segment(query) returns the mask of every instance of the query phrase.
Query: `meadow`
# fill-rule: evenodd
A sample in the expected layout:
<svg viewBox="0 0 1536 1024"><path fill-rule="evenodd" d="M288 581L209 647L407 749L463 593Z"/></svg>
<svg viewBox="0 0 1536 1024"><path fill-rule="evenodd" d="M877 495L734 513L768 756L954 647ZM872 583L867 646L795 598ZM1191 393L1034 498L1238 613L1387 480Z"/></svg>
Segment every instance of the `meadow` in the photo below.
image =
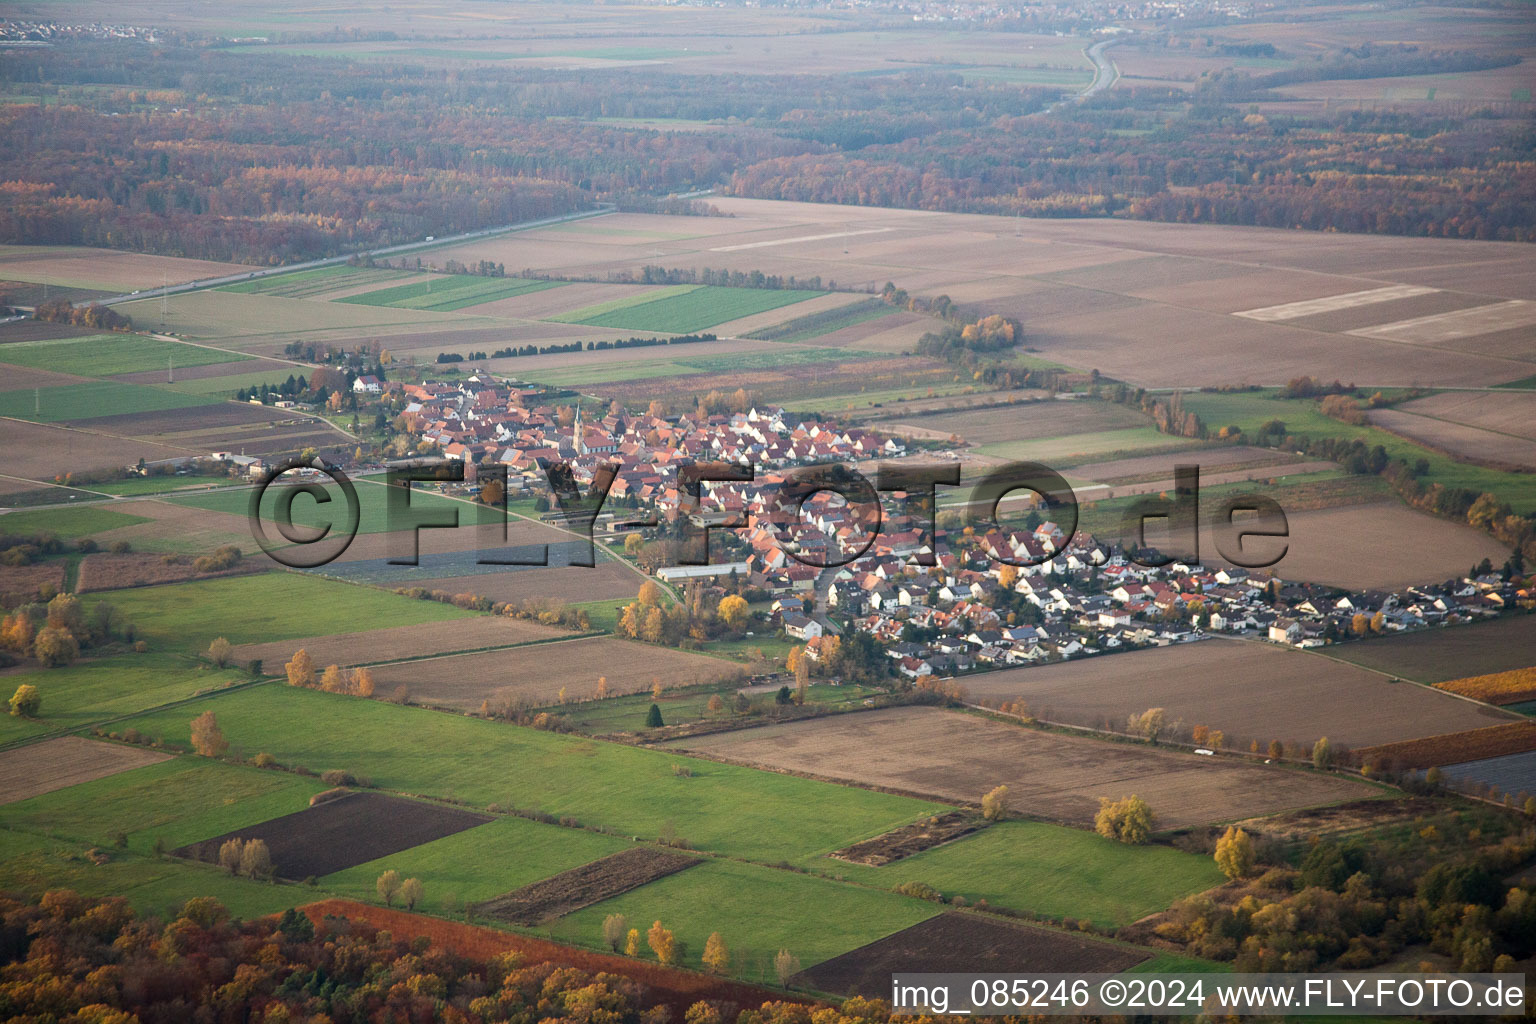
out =
<svg viewBox="0 0 1536 1024"><path fill-rule="evenodd" d="M794 318L770 327L751 332L746 337L755 339L790 343L808 340L848 327L861 324L893 314L896 310L882 299L875 298L815 314Z"/></svg>
<svg viewBox="0 0 1536 1024"><path fill-rule="evenodd" d="M237 672L196 664L162 653L127 653L104 658L90 658L65 667L19 672L7 677L6 685L13 688L25 684L36 685L42 698L42 709L38 717L0 716L0 745L52 733L70 731L193 696L197 692L232 684L242 678Z"/></svg>
<svg viewBox="0 0 1536 1024"><path fill-rule="evenodd" d="M1178 899L1221 883L1224 879L1209 857L1183 852L1167 846L1127 847L1084 830L1031 821L1002 822L958 840L878 868L836 861L832 871L860 884L891 887L913 880L929 884L946 895L1046 916L1084 918L1102 927L1120 926L1168 907Z"/></svg>
<svg viewBox="0 0 1536 1024"><path fill-rule="evenodd" d="M1330 437L1362 441L1369 446L1381 445L1390 456L1412 463L1422 458L1429 464L1424 480L1453 488L1465 488L1476 493L1493 492L1522 514L1536 513L1536 474L1508 472L1465 463L1377 427L1350 425L1320 414L1314 401L1281 399L1275 391L1219 393L1185 393L1184 406L1197 414L1213 429L1234 424L1252 437L1261 425L1276 418L1284 423L1288 434L1317 438Z"/></svg>
<svg viewBox="0 0 1536 1024"><path fill-rule="evenodd" d="M338 529L346 522L345 500L340 488L327 479L319 482L332 500L322 504L307 495L297 494L290 505L294 526L320 528L335 523ZM455 513L461 525L499 522L500 511L481 504L454 500L420 489L418 484L412 488L409 499L410 515L420 511L428 514ZM359 534L383 533L390 529L386 485L376 480L360 479L354 482L357 489L359 509ZM176 504L243 517L248 515L252 489L239 487L188 495L177 495L168 499ZM262 498L261 515L266 522L273 522L277 502L283 491L283 484L268 487Z"/></svg>
<svg viewBox="0 0 1536 1024"><path fill-rule="evenodd" d="M713 286L683 286L684 290L605 310L595 307L566 314L556 319L562 322L579 323L592 326L686 334L826 294L820 291L755 289Z"/></svg>
<svg viewBox="0 0 1536 1024"><path fill-rule="evenodd" d="M10 343L0 347L0 361L12 365L88 376L103 377L136 372L166 370L168 365L186 367L247 360L251 357L242 354L128 334L103 334L52 340Z"/></svg>
<svg viewBox="0 0 1536 1024"><path fill-rule="evenodd" d="M11 512L0 519L0 533L23 536L45 531L65 540L74 540L106 531L149 522L149 518L95 505L85 505L68 508Z"/></svg>
<svg viewBox="0 0 1536 1024"><path fill-rule="evenodd" d="M935 904L895 894L754 864L712 860L566 916L546 926L547 933L559 940L591 947L601 942L601 921L609 914L622 914L644 933L650 922L660 919L685 945L683 964L699 968L706 939L718 930L732 955L731 974L749 981L772 981L774 954L787 947L806 967L927 919L941 910Z"/></svg>
<svg viewBox="0 0 1536 1024"><path fill-rule="evenodd" d="M572 817L587 825L607 825L629 836L656 837L669 830L701 850L771 862L790 860L802 862L942 809L939 804L692 759L682 755L515 727L496 722L301 689L270 683L212 696L166 712L143 716L123 724L183 745L188 742L189 720L204 709L214 711L226 736L248 752L269 751L282 763L315 769L344 768L371 778L380 788L465 801L473 808L493 803ZM679 763L693 769L687 777L673 772Z"/></svg>
<svg viewBox="0 0 1536 1024"><path fill-rule="evenodd" d="M291 298L308 298L356 285L362 285L372 282L383 282L408 276L408 272L371 268L344 266L321 267L309 270L269 276L222 287L219 291L237 294L260 294Z"/></svg>
<svg viewBox="0 0 1536 1024"><path fill-rule="evenodd" d="M492 278L464 275L454 275L394 286L340 298L335 301L353 304L446 312L560 286L561 282L502 278Z"/></svg>
<svg viewBox="0 0 1536 1024"><path fill-rule="evenodd" d="M461 619L473 615L450 605L408 598L383 591L294 572L277 572L86 595L82 600L88 609L106 600L150 642L151 648L201 654L215 637L223 636L235 645L266 642L331 633Z"/></svg>
<svg viewBox="0 0 1536 1024"><path fill-rule="evenodd" d="M183 393L169 389L107 380L100 380L68 385L0 392L0 415L44 423L85 420L103 417L181 409L217 404L221 399Z"/></svg>
<svg viewBox="0 0 1536 1024"><path fill-rule="evenodd" d="M329 893L365 901L376 900L375 881L384 870L397 869L403 877L420 877L428 887L428 906L452 914L454 906L491 898L627 848L633 845L628 839L533 821L509 815L476 827L325 876L319 881Z"/></svg>

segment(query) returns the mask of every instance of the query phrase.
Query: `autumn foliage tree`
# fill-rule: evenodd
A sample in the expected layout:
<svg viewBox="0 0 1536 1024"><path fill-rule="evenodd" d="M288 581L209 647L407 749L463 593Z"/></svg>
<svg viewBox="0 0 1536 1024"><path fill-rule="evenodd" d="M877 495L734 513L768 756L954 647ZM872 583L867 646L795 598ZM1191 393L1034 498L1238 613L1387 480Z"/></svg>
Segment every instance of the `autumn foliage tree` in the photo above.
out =
<svg viewBox="0 0 1536 1024"><path fill-rule="evenodd" d="M289 685L307 687L313 687L315 683L315 675L313 662L306 649L301 648L295 654L291 660L284 665Z"/></svg>
<svg viewBox="0 0 1536 1024"><path fill-rule="evenodd" d="M1242 878L1252 873L1255 862L1254 844L1248 833L1236 826L1230 826L1215 845L1214 858L1219 869L1230 879Z"/></svg>
<svg viewBox="0 0 1536 1024"><path fill-rule="evenodd" d="M983 817L990 821L997 821L1005 817L1008 809L1009 788L1005 785L999 785L984 795L981 802Z"/></svg>
<svg viewBox="0 0 1536 1024"><path fill-rule="evenodd" d="M204 712L193 719L191 725L191 746L197 754L208 757L220 757L228 750L229 744L218 724L215 714L212 710Z"/></svg>
<svg viewBox="0 0 1536 1024"><path fill-rule="evenodd" d="M1154 827L1154 816L1146 802L1134 794L1116 801L1101 797L1100 806L1095 819L1095 829L1099 835L1130 845L1144 845L1151 837Z"/></svg>
<svg viewBox="0 0 1536 1024"><path fill-rule="evenodd" d="M41 706L41 698L37 687L30 684L20 684L9 701L10 715L18 717L34 718L38 716Z"/></svg>
<svg viewBox="0 0 1536 1024"><path fill-rule="evenodd" d="M730 960L730 954L724 941L719 932L712 932L707 940L702 955L702 962L711 973L718 974L725 974L729 968Z"/></svg>
<svg viewBox="0 0 1536 1024"><path fill-rule="evenodd" d="M677 953L677 943L673 932L663 926L658 919L646 933L646 943L661 964L670 965L675 961Z"/></svg>

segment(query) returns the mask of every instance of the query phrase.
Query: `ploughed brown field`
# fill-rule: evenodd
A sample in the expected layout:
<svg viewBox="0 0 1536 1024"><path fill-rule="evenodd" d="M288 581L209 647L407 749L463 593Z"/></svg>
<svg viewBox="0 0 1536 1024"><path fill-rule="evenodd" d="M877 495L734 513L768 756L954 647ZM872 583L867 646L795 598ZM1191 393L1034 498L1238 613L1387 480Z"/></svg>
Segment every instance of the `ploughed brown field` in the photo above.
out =
<svg viewBox="0 0 1536 1024"><path fill-rule="evenodd" d="M7 419L3 421L7 445L4 467L5 474L48 483L61 473L134 465L141 458L152 461L208 454L178 444L117 436L90 429Z"/></svg>
<svg viewBox="0 0 1536 1024"><path fill-rule="evenodd" d="M963 410L883 420L870 424L871 428L895 435L941 440L956 436L975 445L1059 437L1075 434L1149 426L1150 420L1130 408L1103 402L1069 401L1044 399L975 410Z"/></svg>
<svg viewBox="0 0 1536 1024"><path fill-rule="evenodd" d="M1356 756L1363 762L1402 769L1419 768L1456 764L1536 750L1536 722L1524 720L1478 729L1371 747L1356 751Z"/></svg>
<svg viewBox="0 0 1536 1024"><path fill-rule="evenodd" d="M1519 614L1491 621L1376 638L1334 647L1329 652L1334 656L1371 669L1426 683L1437 683L1462 677L1511 670L1536 664L1536 616Z"/></svg>
<svg viewBox="0 0 1536 1024"><path fill-rule="evenodd" d="M897 861L970 834L986 826L988 821L972 812L951 811L912 823L832 853L827 856L855 863L878 866Z"/></svg>
<svg viewBox="0 0 1536 1024"><path fill-rule="evenodd" d="M1265 748L1271 740L1309 744L1326 735L1334 745L1356 747L1484 726L1512 717L1409 682L1392 683L1386 676L1309 652L1277 647L1263 642L1216 639L1046 665L1025 667L969 676L962 682L971 698L991 702L1024 700L1035 715L1049 721L1124 731L1128 715L1154 707L1164 707L1168 722L1223 730L1228 747L1245 751L1255 738Z"/></svg>
<svg viewBox="0 0 1536 1024"><path fill-rule="evenodd" d="M722 659L618 639L606 637L565 641L526 650L519 649L450 656L382 666L372 672L380 692L387 693L404 684L416 703L476 711L487 700L493 709L508 703L548 704L558 700L563 689L567 700L576 701L593 698L600 677L607 678L608 694L617 695L649 690L657 679L667 688L710 682L740 671L738 667Z"/></svg>
<svg viewBox="0 0 1536 1024"><path fill-rule="evenodd" d="M500 921L518 925L532 926L603 901L698 864L698 857L647 846L636 846L572 869L476 905L476 912Z"/></svg>
<svg viewBox="0 0 1536 1024"><path fill-rule="evenodd" d="M1142 744L1049 733L990 720L977 715L927 708L891 708L680 740L666 745L725 760L971 804L999 783L1009 786L1011 807L1022 815L1078 825L1091 825L1101 798L1117 799L1134 793L1146 799L1163 827L1189 826L1367 797L1372 788L1347 779L1158 749Z"/></svg>
<svg viewBox="0 0 1536 1024"><path fill-rule="evenodd" d="M429 655L503 647L570 634L566 630L509 617L488 615L480 617L362 631L259 644L240 645L233 650L231 662L239 666L260 659L267 674L281 674L283 665L300 647L308 653L316 666L373 664Z"/></svg>
<svg viewBox="0 0 1536 1024"><path fill-rule="evenodd" d="M0 803L11 803L78 784L169 759L170 755L143 748L97 741L77 736L65 736L0 752L0 773L7 781Z"/></svg>
<svg viewBox="0 0 1536 1024"><path fill-rule="evenodd" d="M196 569L194 555L166 555L150 552L109 553L97 552L82 558L78 572L76 591L80 593L178 582L215 576L236 575L264 571L270 567L270 563L260 556L243 560L231 568L217 572L203 572Z"/></svg>
<svg viewBox="0 0 1536 1024"><path fill-rule="evenodd" d="M1300 510L1285 507L1289 535L1284 556L1268 570L1286 581L1305 581L1352 589L1391 589L1459 576L1486 557L1497 565L1509 557L1509 550L1492 538L1466 525L1443 520L1391 500ZM1202 526L1199 553L1207 567L1227 566L1218 553L1213 532ZM1248 550L1268 554L1274 541L1258 537ZM1211 514L1210 503L1202 501L1202 519ZM1180 550L1176 544L1164 550ZM1358 478L1342 481L1352 485Z"/></svg>
<svg viewBox="0 0 1536 1024"><path fill-rule="evenodd" d="M1368 419L1374 425L1465 462L1516 472L1536 470L1536 440L1409 411L1414 402L1401 409L1379 409L1368 412Z"/></svg>
<svg viewBox="0 0 1536 1024"><path fill-rule="evenodd" d="M1147 953L1066 933L993 919L979 914L949 911L802 971L791 984L837 995L889 998L893 974L904 972L962 973L1118 973L1146 959Z"/></svg>
<svg viewBox="0 0 1536 1024"><path fill-rule="evenodd" d="M451 835L490 821L491 817L454 808L370 792L354 792L284 816L181 847L173 855L196 860L216 861L221 844L232 838L265 840L277 877L294 880L319 877Z"/></svg>

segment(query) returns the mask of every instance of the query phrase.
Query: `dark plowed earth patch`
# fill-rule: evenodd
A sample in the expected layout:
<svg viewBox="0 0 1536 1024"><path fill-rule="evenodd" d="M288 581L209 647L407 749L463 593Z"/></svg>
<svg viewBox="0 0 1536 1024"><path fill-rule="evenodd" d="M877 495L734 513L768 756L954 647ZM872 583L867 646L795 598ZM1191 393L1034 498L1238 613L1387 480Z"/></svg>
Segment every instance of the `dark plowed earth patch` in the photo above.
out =
<svg viewBox="0 0 1536 1024"><path fill-rule="evenodd" d="M888 997L894 972L952 973L1118 973L1147 958L1143 953L1061 932L992 920L978 914L944 913L889 936L823 962L795 976L792 986L845 996Z"/></svg>
<svg viewBox="0 0 1536 1024"><path fill-rule="evenodd" d="M533 925L592 905L699 863L699 858L649 847L633 847L476 905L475 912L512 924Z"/></svg>
<svg viewBox="0 0 1536 1024"><path fill-rule="evenodd" d="M985 826L987 821L971 812L953 811L910 824L829 854L832 858L873 866L879 866L906 858L974 832Z"/></svg>
<svg viewBox="0 0 1536 1024"><path fill-rule="evenodd" d="M216 862L219 848L228 838L259 839L266 841L277 876L293 880L323 876L469 829L492 820L489 816L375 793L360 792L173 850L173 854L184 858Z"/></svg>

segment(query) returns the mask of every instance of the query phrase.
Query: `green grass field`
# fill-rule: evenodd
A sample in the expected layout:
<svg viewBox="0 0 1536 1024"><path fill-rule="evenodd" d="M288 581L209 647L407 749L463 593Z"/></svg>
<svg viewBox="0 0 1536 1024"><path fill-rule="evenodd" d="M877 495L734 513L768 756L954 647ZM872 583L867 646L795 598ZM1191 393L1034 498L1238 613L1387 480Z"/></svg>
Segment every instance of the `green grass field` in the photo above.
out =
<svg viewBox="0 0 1536 1024"><path fill-rule="evenodd" d="M1312 400L1282 400L1276 391L1228 393L1185 393L1184 406L1197 414L1213 429L1234 424L1251 435L1264 423L1275 418L1285 423L1287 433L1315 438L1332 437L1363 440L1368 446L1382 445L1389 455L1411 463L1422 457L1430 466L1424 481L1440 483L1448 488L1464 488L1477 493L1492 492L1522 515L1536 513L1536 474L1509 473L1463 463L1373 426L1352 426L1322 415Z"/></svg>
<svg viewBox="0 0 1536 1024"><path fill-rule="evenodd" d="M202 378L178 380L165 386L174 390L195 395L207 395L232 398L238 390L258 387L262 385L279 386L291 375L296 376L306 372L306 367L288 366L281 368Z"/></svg>
<svg viewBox="0 0 1536 1024"><path fill-rule="evenodd" d="M319 881L326 890L342 896L370 902L377 900L375 885L378 876L388 869L398 870L403 877L419 877L424 883L429 908L448 909L442 905L449 897L466 902L483 901L630 847L631 840L509 816L358 866L325 876Z"/></svg>
<svg viewBox="0 0 1536 1024"><path fill-rule="evenodd" d="M167 369L168 365L186 367L250 360L248 355L128 334L104 334L91 336L8 344L0 348L0 361L12 365L94 377Z"/></svg>
<svg viewBox="0 0 1536 1024"><path fill-rule="evenodd" d="M431 796L450 796L481 807L494 803L574 817L586 825L606 824L626 834L655 838L668 826L700 849L770 862L786 859L810 862L822 854L941 809L933 803L671 755L667 753L510 726L496 722L271 684L214 695L167 713L148 714L128 723L148 735L186 744L190 719L205 708L215 711L227 737L248 751L269 751L282 762L316 769L344 768L369 776L382 788ZM693 777L676 776L673 764L689 764ZM334 627L316 623L316 632Z"/></svg>
<svg viewBox="0 0 1536 1024"><path fill-rule="evenodd" d="M209 865L197 865L170 858L160 858L83 843L0 829L0 890L37 893L56 888L68 888L90 897L124 896L139 913L173 914L191 898L211 896L217 899L236 917L249 918L270 914L315 899L314 890L288 885L276 885L234 877ZM109 863L98 865L84 855L93 848L109 857Z"/></svg>
<svg viewBox="0 0 1536 1024"><path fill-rule="evenodd" d="M466 275L443 275L427 281L399 285L335 300L344 303L444 312L560 286L562 282L501 278L490 278Z"/></svg>
<svg viewBox="0 0 1536 1024"><path fill-rule="evenodd" d="M82 420L108 416L188 408L218 403L222 399L188 394L162 387L141 385L108 380L101 380L61 386L0 392L0 415L43 423Z"/></svg>
<svg viewBox="0 0 1536 1024"><path fill-rule="evenodd" d="M0 807L0 827L61 839L111 846L118 832L126 833L129 851L151 854L158 839L167 850L305 808L310 796L327 788L321 781L294 774L235 765L189 755L124 772Z"/></svg>
<svg viewBox="0 0 1536 1024"><path fill-rule="evenodd" d="M649 692L563 706L551 706L545 710L563 715L580 731L597 735L642 729L653 698ZM710 697L718 692L729 703L734 693L733 688L723 687L715 690L701 689L695 692L666 693L657 702L666 724L672 725L715 717L707 708ZM877 691L852 684L835 687L827 684L816 684L808 687L807 698L811 703L831 706L856 704ZM754 700L772 702L773 694L760 694Z"/></svg>
<svg viewBox="0 0 1536 1024"><path fill-rule="evenodd" d="M456 619L473 615L450 605L408 598L385 591L294 572L278 572L115 591L105 595L87 594L82 600L88 607L106 599L150 641L152 649L201 654L215 637L223 636L235 645Z"/></svg>
<svg viewBox="0 0 1536 1024"><path fill-rule="evenodd" d="M894 314L898 311L882 299L873 298L824 312L797 317L774 326L749 333L745 337L754 339L793 343L819 337L847 327L853 326Z"/></svg>
<svg viewBox="0 0 1536 1024"><path fill-rule="evenodd" d="M23 683L37 686L43 702L39 717L0 716L0 744L35 735L73 730L189 697L201 690L220 687L243 678L238 672L197 665L163 653L131 653L85 660L66 667L25 672L9 676L4 684L12 690Z"/></svg>
<svg viewBox="0 0 1536 1024"><path fill-rule="evenodd" d="M349 287L373 282L384 283L391 280L410 276L410 272L384 269L338 265L271 276L226 286L218 290L240 294L261 294L292 298L306 298Z"/></svg>
<svg viewBox="0 0 1536 1024"><path fill-rule="evenodd" d="M1014 821L995 825L971 836L879 868L837 863L834 872L865 884L890 887L913 881L927 883L945 894L1052 917L1086 918L1101 926L1119 926L1166 908L1178 899L1221 883L1224 879L1211 858L1164 847L1136 847L1119 844L1087 831L1036 822Z"/></svg>
<svg viewBox="0 0 1536 1024"><path fill-rule="evenodd" d="M681 963L698 968L708 935L718 930L732 955L731 973L748 981L773 981L773 957L785 947L807 967L923 921L943 910L939 905L888 892L841 884L830 880L751 864L714 859L561 918L546 928L552 938L592 947L601 943L601 925L606 914L621 913L643 932L657 919L686 945Z"/></svg>
<svg viewBox="0 0 1536 1024"><path fill-rule="evenodd" d="M337 530L345 523L346 505L341 489L328 481L320 481L332 501L322 504L306 494L296 494L291 505L293 523L298 526L321 528L335 523ZM431 512L457 511L461 526L497 522L500 511L474 503L459 501L413 488L410 497L410 509ZM376 480L360 479L355 481L360 511L358 533L385 532L389 526L386 485ZM248 513L252 488L239 487L167 498L175 503L245 517ZM283 492L281 484L267 489L262 498L261 514L267 523L273 522L277 503Z"/></svg>
<svg viewBox="0 0 1536 1024"><path fill-rule="evenodd" d="M553 322L572 323L584 323L591 318L598 318L614 312L676 296L688 294L703 287L699 285L676 285L639 288L626 296L601 303L578 308L559 315L543 318Z"/></svg>
<svg viewBox="0 0 1536 1024"><path fill-rule="evenodd" d="M10 512L0 517L0 533L23 536L44 532L51 533L64 540L74 540L109 530L149 522L147 518L113 510L99 505L91 505L69 508Z"/></svg>
<svg viewBox="0 0 1536 1024"><path fill-rule="evenodd" d="M671 294L651 293L645 301L632 302L618 307L608 304L567 313L556 319L562 322L579 323L592 326L683 334L702 330L733 320L789 305L825 294L819 291L771 290L706 286L680 286L684 291L669 290Z"/></svg>

